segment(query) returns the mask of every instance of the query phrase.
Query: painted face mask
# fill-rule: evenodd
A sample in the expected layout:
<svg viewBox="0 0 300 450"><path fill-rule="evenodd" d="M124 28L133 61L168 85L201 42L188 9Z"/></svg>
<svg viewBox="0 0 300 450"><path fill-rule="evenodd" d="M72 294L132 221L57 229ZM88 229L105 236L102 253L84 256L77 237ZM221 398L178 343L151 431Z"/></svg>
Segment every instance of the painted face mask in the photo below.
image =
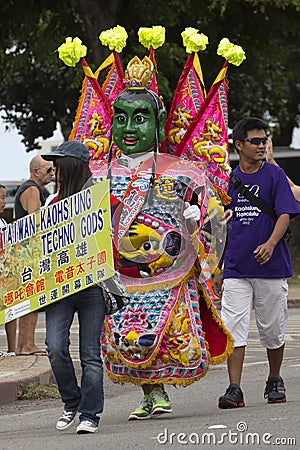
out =
<svg viewBox="0 0 300 450"><path fill-rule="evenodd" d="M153 107L146 100L137 99L131 102L119 98L114 105L114 111L113 128L114 140L117 146L127 155L134 155L145 152L152 151L155 139L156 122Z"/></svg>

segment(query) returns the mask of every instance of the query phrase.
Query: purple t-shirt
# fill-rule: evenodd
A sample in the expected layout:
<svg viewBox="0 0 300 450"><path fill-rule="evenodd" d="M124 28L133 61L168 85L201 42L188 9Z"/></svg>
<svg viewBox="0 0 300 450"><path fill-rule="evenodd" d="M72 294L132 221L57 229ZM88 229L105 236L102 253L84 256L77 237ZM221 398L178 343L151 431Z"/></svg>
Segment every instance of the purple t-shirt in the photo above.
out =
<svg viewBox="0 0 300 450"><path fill-rule="evenodd" d="M262 212L234 188L230 186L228 193L232 200L228 208L233 211L232 221L228 226L228 239L224 261L224 278L284 278L292 276L292 267L290 253L283 237L275 247L271 258L266 264L262 265L257 262L253 253L257 246L266 242L272 233L275 225L274 220ZM283 170L277 166L265 162L260 170L252 174L245 174L238 167L233 171L241 181L245 185L255 194L271 206L275 211L276 215L289 214L291 218L300 213L300 211Z"/></svg>

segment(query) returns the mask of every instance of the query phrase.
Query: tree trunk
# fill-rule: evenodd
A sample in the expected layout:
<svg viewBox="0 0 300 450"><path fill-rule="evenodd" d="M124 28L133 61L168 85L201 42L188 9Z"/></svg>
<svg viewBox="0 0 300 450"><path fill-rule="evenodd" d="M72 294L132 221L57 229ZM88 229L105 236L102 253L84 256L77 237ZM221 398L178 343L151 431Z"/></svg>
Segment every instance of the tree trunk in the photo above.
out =
<svg viewBox="0 0 300 450"><path fill-rule="evenodd" d="M120 7L120 0L71 0L74 11L79 17L84 24L87 34L85 42L90 51L89 58L89 64L93 63L94 67L95 71L106 57L110 51L102 46L99 40L99 36L100 32L109 28L116 26L117 11Z"/></svg>

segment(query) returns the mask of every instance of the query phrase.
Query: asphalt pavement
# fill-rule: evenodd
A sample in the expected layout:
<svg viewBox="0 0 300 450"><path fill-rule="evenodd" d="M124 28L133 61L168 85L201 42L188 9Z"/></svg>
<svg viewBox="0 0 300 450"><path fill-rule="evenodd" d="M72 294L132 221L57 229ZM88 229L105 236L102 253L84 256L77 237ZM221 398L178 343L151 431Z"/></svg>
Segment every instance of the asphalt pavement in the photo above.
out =
<svg viewBox="0 0 300 450"><path fill-rule="evenodd" d="M46 385L54 383L54 379L47 356L32 356L0 356L0 405L16 401L18 398L18 394L22 386L29 384L36 383L42 385ZM288 301L289 309L300 308L300 285L289 285L289 297ZM73 359L79 363L78 350L78 324L75 318L71 331L71 352ZM44 313L40 312L36 332L36 342L41 348L45 348L44 340L45 338L45 320ZM6 338L3 324L0 329L0 350L6 351Z"/></svg>

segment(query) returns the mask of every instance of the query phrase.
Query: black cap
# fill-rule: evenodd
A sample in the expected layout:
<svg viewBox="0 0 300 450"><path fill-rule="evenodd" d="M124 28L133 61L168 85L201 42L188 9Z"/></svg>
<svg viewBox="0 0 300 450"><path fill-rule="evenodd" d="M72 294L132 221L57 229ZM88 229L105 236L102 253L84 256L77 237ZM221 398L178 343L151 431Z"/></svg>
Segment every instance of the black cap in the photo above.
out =
<svg viewBox="0 0 300 450"><path fill-rule="evenodd" d="M82 143L74 140L70 140L63 143L57 147L55 151L46 154L42 154L41 157L46 160L55 160L56 158L70 156L68 157L73 157L81 160L88 163L90 156L89 152L86 146Z"/></svg>

